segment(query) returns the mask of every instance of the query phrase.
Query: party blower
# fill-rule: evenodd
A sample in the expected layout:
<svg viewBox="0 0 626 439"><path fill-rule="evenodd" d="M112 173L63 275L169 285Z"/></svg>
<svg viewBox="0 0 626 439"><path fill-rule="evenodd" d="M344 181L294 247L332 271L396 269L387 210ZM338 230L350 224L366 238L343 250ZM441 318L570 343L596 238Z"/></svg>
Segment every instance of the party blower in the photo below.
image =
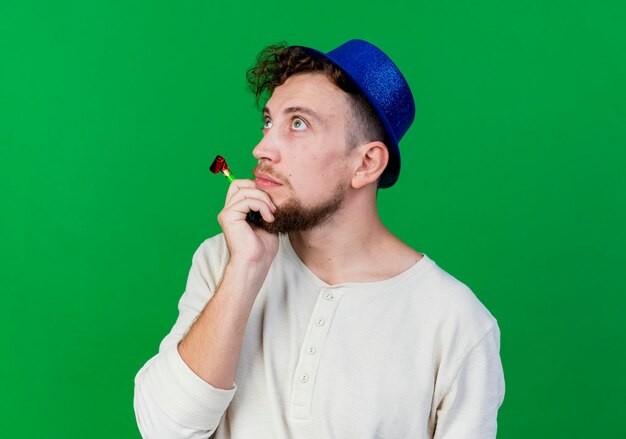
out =
<svg viewBox="0 0 626 439"><path fill-rule="evenodd" d="M236 178L230 170L226 161L221 155L217 155L210 167L210 171L215 174L222 173L230 184ZM247 215L246 220L251 223L255 224L259 224L262 219L260 213L256 211L250 211Z"/></svg>

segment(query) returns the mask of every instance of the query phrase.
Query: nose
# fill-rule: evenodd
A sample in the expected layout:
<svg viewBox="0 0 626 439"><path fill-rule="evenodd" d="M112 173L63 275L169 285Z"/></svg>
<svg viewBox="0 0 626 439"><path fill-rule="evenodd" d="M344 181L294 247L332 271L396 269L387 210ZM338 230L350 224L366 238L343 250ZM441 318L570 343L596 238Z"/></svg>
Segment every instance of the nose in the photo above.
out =
<svg viewBox="0 0 626 439"><path fill-rule="evenodd" d="M278 149L276 145L276 141L270 133L270 130L265 132L263 137L253 150L253 155L258 161L266 160L272 163L277 163L280 159L280 155Z"/></svg>

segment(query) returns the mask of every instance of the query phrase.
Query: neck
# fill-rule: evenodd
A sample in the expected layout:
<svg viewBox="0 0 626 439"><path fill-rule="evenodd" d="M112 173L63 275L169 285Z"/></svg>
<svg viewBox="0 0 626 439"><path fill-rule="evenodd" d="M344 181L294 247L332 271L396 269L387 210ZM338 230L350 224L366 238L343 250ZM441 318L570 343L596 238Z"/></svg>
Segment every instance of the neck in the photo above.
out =
<svg viewBox="0 0 626 439"><path fill-rule="evenodd" d="M295 232L289 234L291 244L298 256L310 270L326 283L333 284L349 282L363 282L387 279L407 269L419 259L414 256L418 254L400 241L383 225L377 212L375 194L372 199L364 197L346 198L344 204L335 215L323 224L311 230ZM385 258L381 258L380 254L386 254Z"/></svg>

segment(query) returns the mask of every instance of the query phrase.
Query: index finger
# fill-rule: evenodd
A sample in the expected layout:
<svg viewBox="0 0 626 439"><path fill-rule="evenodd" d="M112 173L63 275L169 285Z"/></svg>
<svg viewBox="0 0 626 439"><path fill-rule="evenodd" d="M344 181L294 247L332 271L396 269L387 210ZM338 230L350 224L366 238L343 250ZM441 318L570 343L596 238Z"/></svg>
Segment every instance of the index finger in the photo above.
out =
<svg viewBox="0 0 626 439"><path fill-rule="evenodd" d="M230 185L226 197L225 206L229 202L231 198L239 189L246 188L256 188L255 182L249 179L235 179Z"/></svg>

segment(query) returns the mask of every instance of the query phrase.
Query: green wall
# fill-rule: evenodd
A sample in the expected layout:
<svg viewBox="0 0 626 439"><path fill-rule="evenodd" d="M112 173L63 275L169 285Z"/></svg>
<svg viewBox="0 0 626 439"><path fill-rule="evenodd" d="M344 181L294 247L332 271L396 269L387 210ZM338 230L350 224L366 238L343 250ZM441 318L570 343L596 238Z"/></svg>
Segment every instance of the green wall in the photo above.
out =
<svg viewBox="0 0 626 439"><path fill-rule="evenodd" d="M173 324L193 253L203 240L219 232L216 217L225 195L226 183L207 171L215 154L225 154L241 178L256 164L250 152L260 137L261 118L245 85L244 74L263 46L280 41L330 50L351 37L366 38L384 49L403 70L418 102L415 123L402 142L403 172L397 186L379 194L383 219L396 234L470 286L500 322L507 393L499 418L499 438L626 438L626 408L624 296L626 97L626 8L623 1L390 1L382 2L292 2L128 1L2 2L0 8L0 226L2 316L0 320L2 437L101 438L138 437L132 405L134 376Z"/></svg>

